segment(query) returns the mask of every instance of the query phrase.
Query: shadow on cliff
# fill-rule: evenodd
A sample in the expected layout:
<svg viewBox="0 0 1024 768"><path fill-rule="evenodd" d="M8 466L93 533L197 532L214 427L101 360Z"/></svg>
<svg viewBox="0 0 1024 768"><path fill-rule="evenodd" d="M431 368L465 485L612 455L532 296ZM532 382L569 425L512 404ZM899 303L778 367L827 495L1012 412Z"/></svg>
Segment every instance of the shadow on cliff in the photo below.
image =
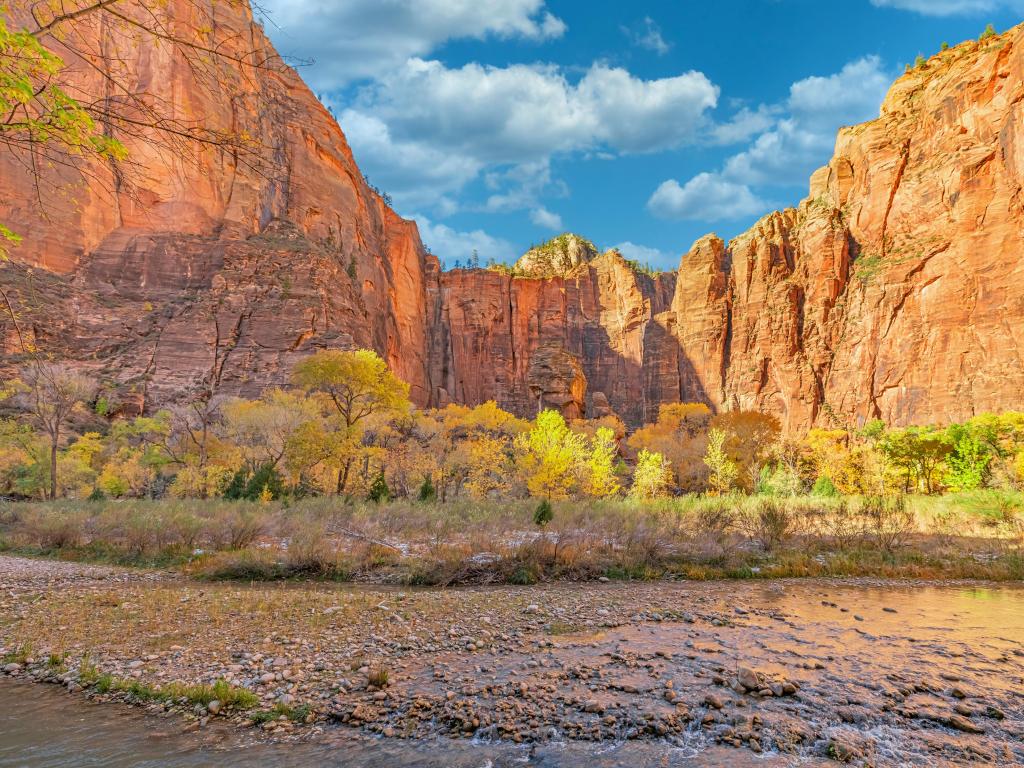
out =
<svg viewBox="0 0 1024 768"><path fill-rule="evenodd" d="M594 395L603 392L611 408L631 429L656 421L661 404L681 402L706 402L714 411L716 404L709 396L696 368L678 341L660 324L652 320L646 324L643 336L642 363L630 359L616 350L606 328L597 324L585 327L581 360L588 383L588 418L601 415L593 408Z"/></svg>

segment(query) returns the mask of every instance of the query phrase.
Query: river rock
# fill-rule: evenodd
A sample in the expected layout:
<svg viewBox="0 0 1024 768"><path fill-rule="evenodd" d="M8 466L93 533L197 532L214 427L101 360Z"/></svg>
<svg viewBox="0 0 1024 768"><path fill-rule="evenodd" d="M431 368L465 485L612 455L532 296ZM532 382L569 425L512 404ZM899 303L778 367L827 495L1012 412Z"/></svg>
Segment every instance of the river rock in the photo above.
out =
<svg viewBox="0 0 1024 768"><path fill-rule="evenodd" d="M965 733L978 734L984 733L985 729L962 715L954 714L948 717L945 722L950 727L954 729Z"/></svg>
<svg viewBox="0 0 1024 768"><path fill-rule="evenodd" d="M737 681L745 690L750 691L760 690L762 687L762 682L760 674L748 667L739 667L737 674Z"/></svg>

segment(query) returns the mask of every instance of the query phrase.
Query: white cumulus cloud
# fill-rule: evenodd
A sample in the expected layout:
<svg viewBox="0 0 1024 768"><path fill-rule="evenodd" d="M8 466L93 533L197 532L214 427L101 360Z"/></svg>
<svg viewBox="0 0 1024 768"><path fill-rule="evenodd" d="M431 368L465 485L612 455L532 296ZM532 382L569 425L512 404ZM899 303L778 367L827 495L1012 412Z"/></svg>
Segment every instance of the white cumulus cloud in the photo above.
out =
<svg viewBox="0 0 1024 768"><path fill-rule="evenodd" d="M517 38L538 41L561 37L567 26L547 10L542 0L263 0L259 5L267 11L266 29L281 52L313 59L312 65L303 69L303 77L317 90L333 90L353 81L376 77L403 64L410 57L424 56L452 39Z"/></svg>
<svg viewBox="0 0 1024 768"><path fill-rule="evenodd" d="M648 202L648 208L658 217L672 219L685 219L711 221L724 221L738 219L763 213L770 205L762 200L746 185L729 181L716 174L701 173L688 181L685 185L680 185L674 178L663 182L655 191Z"/></svg>
<svg viewBox="0 0 1024 768"><path fill-rule="evenodd" d="M755 126L771 121L766 129L756 134L746 148L728 158L719 171L701 173L682 185L675 179L665 180L648 200L648 207L656 215L666 218L724 221L765 213L769 206L759 188L804 185L813 171L828 161L834 148L836 132L840 127L877 117L880 105L891 80L877 57L871 56L850 63L834 75L809 77L792 84L786 103L737 114L733 135L740 135L743 125Z"/></svg>
<svg viewBox="0 0 1024 768"><path fill-rule="evenodd" d="M457 261L467 264L475 250L482 264L492 259L497 262L510 262L517 258L515 248L510 242L490 235L482 230L462 231L456 230L442 223L433 222L430 218L416 213L412 217L417 223L422 241L440 260L450 267Z"/></svg>
<svg viewBox="0 0 1024 768"><path fill-rule="evenodd" d="M542 207L531 210L530 215L530 220L538 226L551 230L559 230L563 229L563 225L561 216Z"/></svg>
<svg viewBox="0 0 1024 768"><path fill-rule="evenodd" d="M618 154L652 152L696 141L708 122L706 113L716 106L720 90L701 73L691 71L672 77L650 80L639 79L624 69L595 63L575 82L554 65L513 65L498 68L473 63L451 69L440 62L415 58L363 88L339 119L359 162L375 180L378 176L400 206L422 209L439 191L450 194L488 170L488 178L505 177L486 203L489 210L528 210L538 207L537 198L544 187L559 188L547 170L547 182L538 186L538 169L549 169L552 156L598 149ZM525 169L518 180L514 169Z"/></svg>
<svg viewBox="0 0 1024 768"><path fill-rule="evenodd" d="M918 13L923 15L944 17L945 16L977 14L994 11L1000 8L1006 8L1017 11L1024 9L1024 3L1019 0L871 0L871 4L877 7L883 7L899 9Z"/></svg>

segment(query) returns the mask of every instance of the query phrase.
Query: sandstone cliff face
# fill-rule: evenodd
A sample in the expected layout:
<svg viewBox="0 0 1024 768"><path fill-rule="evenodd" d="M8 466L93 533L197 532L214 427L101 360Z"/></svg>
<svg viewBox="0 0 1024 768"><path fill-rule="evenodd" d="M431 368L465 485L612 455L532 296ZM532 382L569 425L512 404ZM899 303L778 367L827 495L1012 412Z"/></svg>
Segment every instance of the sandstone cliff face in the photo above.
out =
<svg viewBox="0 0 1024 768"><path fill-rule="evenodd" d="M1019 407L1024 384L1024 135L1024 30L946 52L896 82L876 121L841 131L832 162L812 177L809 197L796 208L770 214L729 244L708 235L683 256L677 273L638 275L621 257L575 246L556 253L556 277L517 277L486 270L439 271L436 259L424 253L414 225L397 217L364 182L338 126L292 70L282 67L249 71L222 64L217 87L194 78L174 52L155 47L145 38L98 27L87 32L88 44L117 49L129 88L154 93L178 118L251 134L258 148L256 163L212 147L181 163L152 149L144 136L127 142L138 171L127 186L106 167L90 169L107 184L88 183L63 169L59 180L76 191L39 214L28 177L12 158L0 157L0 219L26 238L0 276L19 308L24 336L88 368L136 408L152 408L181 396L197 381L217 381L224 392L254 395L266 386L285 383L293 361L319 347L375 347L412 386L413 400L424 406L495 401L527 417L541 404L560 407L569 416L617 413L631 426L654 419L660 403L696 400L721 408L754 408L776 413L790 431L816 424L855 424L876 416L895 424L960 419L983 410ZM245 8L215 3L216 28L271 57L273 51ZM12 368L21 344L8 317L1 317L0 338ZM102 92L96 76L82 66L74 74L82 91ZM190 4L172 0L166 13L188 15Z"/></svg>
<svg viewBox="0 0 1024 768"><path fill-rule="evenodd" d="M245 4L172 0L161 13L180 28L208 27L225 55L202 70L187 64L183 52L144 35L93 22L72 41L77 51L105 50L118 64L113 72L101 73L57 43L54 47L71 66L70 83L76 93L104 94L107 73L118 78L127 93L157 105L167 123L248 135L251 150L185 143L178 154L152 131L123 136L131 162L117 173L106 165L46 171L42 189L58 191L59 197L40 207L22 157L0 156L0 218L25 238L4 278L19 301L30 331L56 353L78 358L140 408L168 401L201 378L217 379L228 392L254 393L271 383L282 383L296 357L322 346L372 346L382 353L422 403L430 396L426 376L425 279L435 260L424 254L415 225L396 216L366 184L335 121L291 68L282 65ZM18 352L7 317L2 335L11 354ZM231 60L245 57L270 63L254 69ZM45 283L57 296L32 291Z"/></svg>
<svg viewBox="0 0 1024 768"><path fill-rule="evenodd" d="M522 415L536 413L538 399L530 390L540 383L530 379L531 362L540 349L553 345L574 358L582 367L589 399L601 392L620 416L636 424L644 419L648 410L647 395L658 384L647 380L649 371L644 368L648 334L652 315L666 308L669 292L663 284L674 283L674 275L660 275L658 280L636 274L620 256L610 252L596 258L569 278L527 279L481 270L457 270L441 275L435 305L429 376L434 389L432 404L442 406L450 402L474 403L492 399ZM545 386L545 402L578 400L567 391L559 392L553 381Z"/></svg>

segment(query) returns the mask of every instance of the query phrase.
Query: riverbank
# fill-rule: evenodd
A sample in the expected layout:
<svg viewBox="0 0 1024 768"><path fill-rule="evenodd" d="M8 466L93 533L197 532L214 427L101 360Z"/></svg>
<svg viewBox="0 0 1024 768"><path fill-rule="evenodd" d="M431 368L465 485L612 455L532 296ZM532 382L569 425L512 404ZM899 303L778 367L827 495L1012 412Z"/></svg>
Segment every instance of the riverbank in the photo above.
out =
<svg viewBox="0 0 1024 768"><path fill-rule="evenodd" d="M416 586L509 584L524 585L562 581L758 578L815 577L1024 580L1024 518L1018 512L1016 497L987 491L946 497L839 498L796 497L688 497L637 504L626 501L557 502L551 522L540 528L533 522L534 502L516 501L441 504L401 502L380 505L319 498L263 504L217 500L117 501L0 504L0 552L93 563L172 568L200 580L284 581L292 579Z"/></svg>
<svg viewBox="0 0 1024 768"><path fill-rule="evenodd" d="M326 584L254 585L199 583L176 575L0 557L0 637L6 674L60 683L81 695L134 702L154 712L181 712L192 729L227 720L271 738L312 738L341 727L393 739L466 739L528 744L647 742L833 758L859 764L892 765L893 755L910 764L1024 763L1024 715L1017 692L1024 683L1024 589L1011 587L818 580L714 583L609 583L441 590L335 586Z"/></svg>

